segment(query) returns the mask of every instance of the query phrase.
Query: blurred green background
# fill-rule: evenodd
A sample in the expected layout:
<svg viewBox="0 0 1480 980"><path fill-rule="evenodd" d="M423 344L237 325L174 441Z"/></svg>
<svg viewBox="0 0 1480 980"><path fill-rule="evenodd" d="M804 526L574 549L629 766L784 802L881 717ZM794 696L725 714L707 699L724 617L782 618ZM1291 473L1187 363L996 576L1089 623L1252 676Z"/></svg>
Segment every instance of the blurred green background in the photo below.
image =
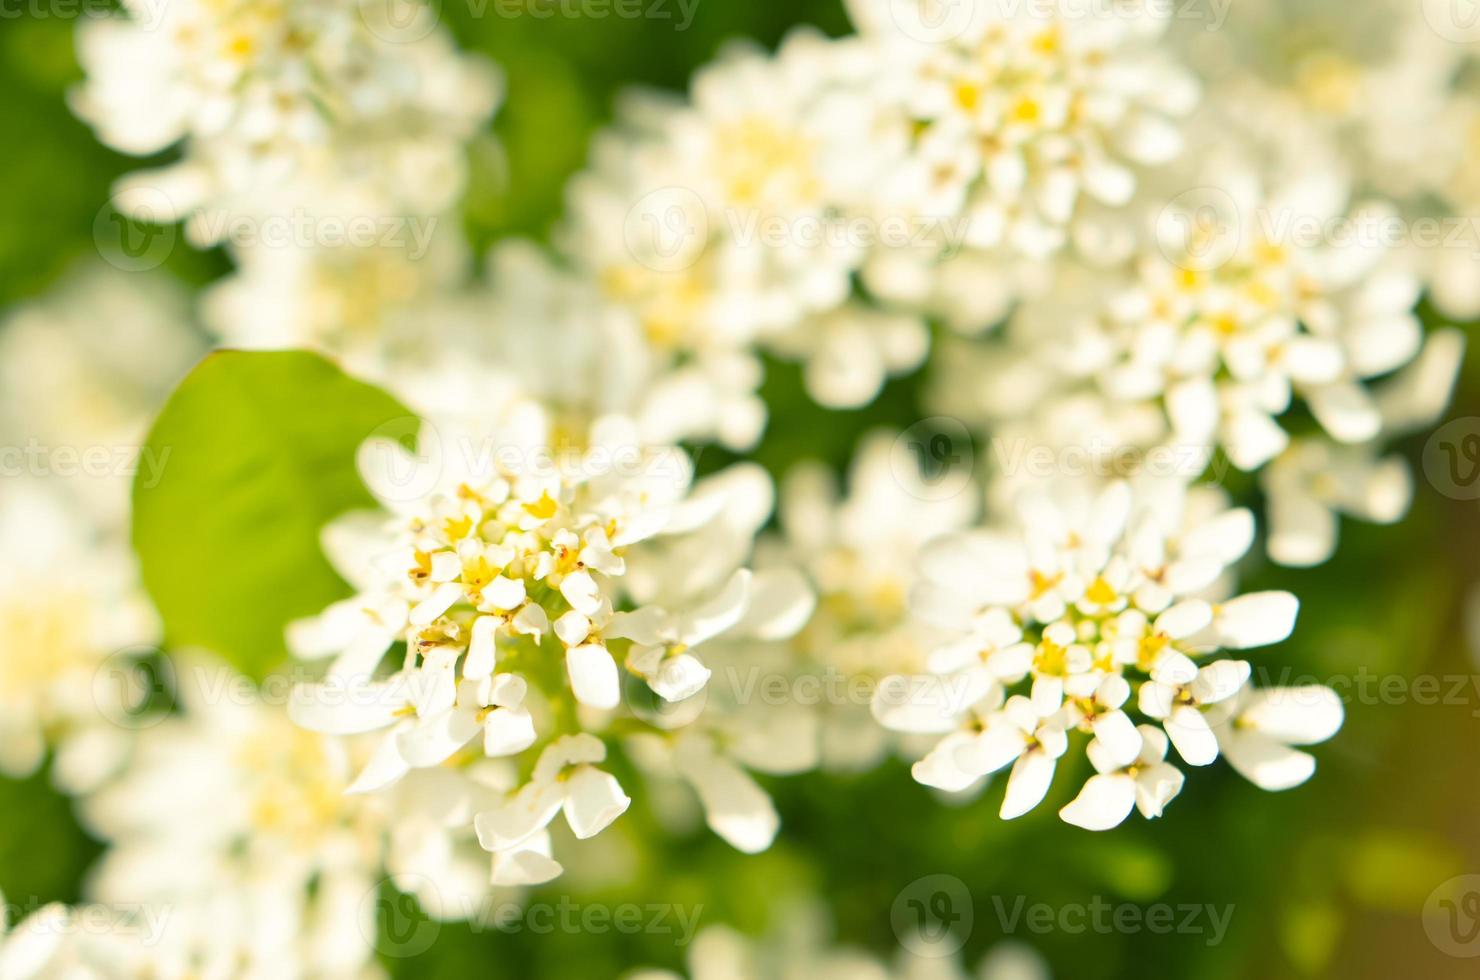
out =
<svg viewBox="0 0 1480 980"><path fill-rule="evenodd" d="M922 876L945 872L965 882L976 910L966 953L970 964L1005 934L994 904L1110 902L1233 905L1230 930L1218 946L1205 934L1016 932L1046 955L1057 976L1248 978L1455 978L1480 976L1480 961L1449 957L1431 941L1422 921L1425 905L1447 879L1480 871L1480 695L1463 606L1480 569L1480 506L1443 497L1421 477L1422 435L1403 445L1418 474L1414 512L1396 529L1345 524L1339 557L1320 570L1284 570L1250 559L1248 588L1290 588L1304 603L1295 637L1253 657L1266 679L1372 677L1367 696L1349 703L1345 729L1317 750L1319 773L1307 786L1285 794L1264 794L1221 765L1189 772L1187 788L1162 821L1130 820L1116 832L1094 836L1062 824L1054 813L1078 788L1073 774L1062 774L1045 806L1013 824L997 819L1000 785L964 808L943 807L896 762L865 775L768 780L783 818L782 838L766 855L745 858L704 830L678 839L659 827L639 791L631 813L608 832L634 842L640 861L560 880L547 900L702 906L702 924L726 923L761 932L790 893L826 895L842 940L887 954L896 946L889 913L899 893ZM609 118L618 90L633 83L676 89L729 38L744 37L772 46L796 23L841 33L847 24L839 0L793 0L789 4L700 0L692 26L680 32L672 20L500 17L445 0L444 17L465 47L493 57L507 74L508 98L488 139L477 143L465 221L478 250L507 235L544 236L560 209L563 182L583 163L591 132ZM95 257L90 228L113 180L140 163L105 150L65 109L65 89L79 76L71 43L76 20L56 16L7 19L0 30L0 131L6 133L0 206L0 306L39 296L72 265ZM664 935L567 934L536 936L445 925L430 951L388 963L398 977L605 978L639 965L681 966L683 951ZM42 776L23 783L0 781L0 887L12 902L79 899L83 873L96 851ZM794 370L772 365L766 386L774 428L759 457L776 472L817 451L812 441L825 432L830 462L845 463L850 439L877 425L907 426L919 418L917 378L895 382L867 412L827 413L805 401ZM229 268L223 255L178 248L164 269L190 285L208 282ZM1450 418L1480 414L1480 372L1471 356ZM1403 694L1423 675L1439 679L1439 705ZM1233 485L1236 495L1253 502L1253 486Z"/></svg>

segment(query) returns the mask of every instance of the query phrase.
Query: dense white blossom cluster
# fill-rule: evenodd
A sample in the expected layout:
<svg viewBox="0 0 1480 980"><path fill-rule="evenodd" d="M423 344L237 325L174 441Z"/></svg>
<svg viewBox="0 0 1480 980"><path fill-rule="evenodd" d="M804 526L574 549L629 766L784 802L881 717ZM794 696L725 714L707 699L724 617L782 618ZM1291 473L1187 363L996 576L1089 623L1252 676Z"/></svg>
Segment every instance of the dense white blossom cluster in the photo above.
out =
<svg viewBox="0 0 1480 980"><path fill-rule="evenodd" d="M1263 790L1304 784L1345 713L1333 690L1257 683L1295 627L1299 602L1290 592L1240 592L1239 567L1258 542L1277 564L1315 566L1336 553L1340 516L1393 524L1408 512L1414 480L1393 443L1443 415L1464 348L1460 331L1423 329L1422 301L1457 319L1479 313L1480 71L1471 37L1427 3L1241 0L1217 30L1143 3L849 0L853 34L792 33L775 53L734 45L696 75L687 95L627 97L568 191L553 246L497 242L480 276L458 226L467 157L503 95L496 71L415 14L413 0L126 0L126 15L83 24L73 108L111 148L175 161L123 179L115 206L140 220L183 224L193 244L226 247L236 271L200 296L205 329L230 346L324 350L402 399L423 421L414 446L372 437L357 460L379 510L345 515L322 530L323 550L354 594L287 629L298 681L284 698L224 695L246 681L224 665L172 650L179 703L169 718L137 718L147 692L97 680L161 636L124 543L128 481L158 478L166 460L129 456L151 412L200 347L181 298L146 276L87 274L0 325L0 427L7 459L0 531L0 772L25 777L46 762L107 851L88 885L88 900L172 910L160 934L140 945L127 927L81 936L55 906L0 934L0 977L377 977L373 896L389 874L438 919L468 918L489 890L537 887L568 871L639 796L664 828L698 821L746 854L769 848L782 822L760 775L864 769L899 754L922 785L964 799L1006 771L1000 816L1019 818L1053 795L1060 762L1084 755L1092 772L1058 813L1090 831L1163 815L1193 768L1221 759ZM786 419L760 396L767 362L799 363L805 394L825 409L865 409L892 379L920 371L920 400L976 437L976 473L944 481L907 432L871 431L851 451L845 485L820 461L772 474L750 459L712 468L702 453L746 454ZM957 978L955 961L881 963L807 939L769 951L712 928L690 957L694 977L795 976ZM1010 950L981 977L1041 977L1041 964Z"/></svg>

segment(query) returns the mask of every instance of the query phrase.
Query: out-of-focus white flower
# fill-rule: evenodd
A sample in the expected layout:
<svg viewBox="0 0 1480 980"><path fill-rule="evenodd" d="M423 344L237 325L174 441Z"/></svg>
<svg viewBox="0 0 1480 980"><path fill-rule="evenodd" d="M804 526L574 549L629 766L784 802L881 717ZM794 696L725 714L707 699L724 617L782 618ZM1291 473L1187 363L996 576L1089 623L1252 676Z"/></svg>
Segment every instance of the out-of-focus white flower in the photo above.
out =
<svg viewBox="0 0 1480 980"><path fill-rule="evenodd" d="M355 185L383 205L375 213L436 214L453 202L463 185L463 143L492 113L500 94L498 77L483 60L458 53L445 30L421 30L415 6L344 0L153 4L141 1L127 4L128 18L91 20L79 30L79 57L88 78L73 94L73 108L110 147L142 156L183 144L181 161L164 169L133 174L120 185L119 207L156 222L193 217L186 230L199 242L213 245L223 230L222 216L280 214L286 204L314 204L318 195Z"/></svg>
<svg viewBox="0 0 1480 980"><path fill-rule="evenodd" d="M1180 774L1166 762L1161 735L1148 739L1131 718L1132 710L1162 725L1185 764L1205 766L1218 757L1217 730L1228 722L1228 705L1246 687L1249 664L1216 657L1218 650L1240 650L1278 643L1292 630L1298 603L1288 592L1255 593L1225 600L1219 593L1224 570L1247 551L1254 525L1248 512L1218 507L1216 494L1190 493L1175 481L1133 490L1122 482L1094 495L1082 483L1053 500L1041 494L1025 498L1017 527L1009 533L981 532L944 539L925 552L916 612L957 637L933 652L928 676L889 678L881 688L875 712L887 727L946 736L915 768L916 779L950 792L970 790L989 774L1012 765L1002 816L1019 816L1045 797L1070 730L1090 735L1088 753L1099 773L1063 817L1082 826L1104 829L1123 820L1139 797L1143 814L1156 817L1180 786Z"/></svg>
<svg viewBox="0 0 1480 980"><path fill-rule="evenodd" d="M1167 19L1152 10L1117 10L1115 16L1086 16L1072 4L1011 8L985 0L945 6L926 0L854 0L849 6L863 34L877 45L881 76L874 91L905 119L905 155L875 190L874 202L886 213L906 213L938 220L971 249L1001 249L1042 259L1063 246L1085 198L1110 207L1124 206L1134 196L1139 170L1165 163L1179 153L1183 144L1175 120L1193 109L1198 87L1158 43Z"/></svg>
<svg viewBox="0 0 1480 980"><path fill-rule="evenodd" d="M1379 524L1394 524L1406 515L1413 495L1412 476L1406 461L1396 454L1380 456L1382 442L1432 425L1448 406L1464 347L1464 336L1454 329L1431 333L1421 353L1409 364L1375 389L1374 400L1382 417L1382 436L1358 446L1341 446L1321 437L1296 440L1260 474L1269 526L1268 550L1273 561L1292 566L1313 566L1328 560L1336 549L1340 514Z"/></svg>
<svg viewBox="0 0 1480 980"><path fill-rule="evenodd" d="M104 531L122 536L132 478L157 482L168 460L140 453L151 416L205 346L190 327L186 296L168 277L123 272L100 266L86 266L66 277L44 298L16 308L0 324L0 445L7 446L7 476L43 476L48 486L73 495L84 507L87 519Z"/></svg>
<svg viewBox="0 0 1480 980"><path fill-rule="evenodd" d="M385 806L342 795L352 772L349 747L295 728L281 710L244 695L229 669L199 662L181 666L186 713L138 734L127 769L81 802L82 818L90 831L111 844L90 882L90 897L102 903L144 903L170 912L147 954L156 976L179 976L225 971L237 976L354 977L372 965L375 931L364 916L380 874L386 830Z"/></svg>
<svg viewBox="0 0 1480 980"><path fill-rule="evenodd" d="M1304 783L1314 773L1316 762L1312 756L1295 748L1324 742L1336 734L1344 721L1344 709L1339 697L1330 689L1316 684L1297 688L1243 689L1230 723L1217 729L1217 737L1223 754L1239 773L1261 788L1272 791L1285 790Z"/></svg>
<svg viewBox="0 0 1480 980"><path fill-rule="evenodd" d="M103 542L91 525L44 480L8 479L0 491L0 605L0 770L13 777L27 776L41 764L49 746L59 750L56 778L71 789L86 785L108 771L126 746L120 725L143 692L135 690L126 664L109 659L152 644L158 637L158 622L139 588L132 560L117 542Z"/></svg>
<svg viewBox="0 0 1480 980"><path fill-rule="evenodd" d="M1379 459L1370 449L1338 446L1321 439L1297 440L1265 469L1260 477L1268 502L1269 554L1277 563L1295 566L1313 566L1328 560L1336 548L1340 513L1378 524L1393 524L1406 513L1412 496L1412 477L1405 460L1395 455Z"/></svg>
<svg viewBox="0 0 1480 980"><path fill-rule="evenodd" d="M237 270L208 288L202 300L204 321L226 346L250 349L308 348L336 355L356 374L380 379L426 359L425 351L443 336L437 330L466 280L469 266L466 248L446 216L399 216L371 219L373 230L362 243L327 244L307 238L233 248ZM348 203L343 211L357 213Z"/></svg>
<svg viewBox="0 0 1480 980"><path fill-rule="evenodd" d="M571 216L562 236L565 253L614 301L631 311L652 348L666 356L674 372L695 381L681 390L703 398L703 382L723 396L711 433L739 449L754 441L763 417L746 399L760 382L752 354L759 345L807 362L809 392L825 405L854 408L871 400L886 377L915 368L923 357L926 335L918 319L848 305L852 276L877 233L876 223L862 219L862 202L893 151L890 141L875 131L880 106L866 91L874 66L869 50L856 39L827 40L808 31L788 37L774 57L738 47L696 76L688 104L633 106L622 129L599 140L591 171L576 178L570 189Z"/></svg>
<svg viewBox="0 0 1480 980"><path fill-rule="evenodd" d="M789 473L783 485L780 513L782 536L764 542L758 562L762 568L795 566L806 574L819 599L805 626L773 659L750 656L749 669L792 677L815 703L809 706L820 722L821 755L824 765L853 769L875 763L887 746L857 695L888 675L923 671L932 632L909 613L908 598L916 583L916 566L921 548L933 538L962 529L976 516L977 499L969 487L942 500L921 474L918 460L894 433L881 431L865 437L849 469L846 496L841 496L832 474L820 464L804 464Z"/></svg>

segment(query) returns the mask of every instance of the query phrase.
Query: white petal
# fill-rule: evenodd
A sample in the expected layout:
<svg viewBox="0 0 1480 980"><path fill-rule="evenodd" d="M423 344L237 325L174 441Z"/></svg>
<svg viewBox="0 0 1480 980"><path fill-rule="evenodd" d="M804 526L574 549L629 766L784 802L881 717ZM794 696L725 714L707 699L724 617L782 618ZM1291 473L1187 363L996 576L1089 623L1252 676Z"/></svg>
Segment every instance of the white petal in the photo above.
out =
<svg viewBox="0 0 1480 980"><path fill-rule="evenodd" d="M1136 805L1135 779L1123 773L1096 775L1090 778L1075 799L1060 810L1060 817L1067 823L1092 831L1104 831L1120 826Z"/></svg>
<svg viewBox="0 0 1480 980"><path fill-rule="evenodd" d="M700 692L708 682L712 672L695 657L686 653L664 659L657 670L649 679L649 684L653 691L668 702L677 702L685 700Z"/></svg>
<svg viewBox="0 0 1480 980"><path fill-rule="evenodd" d="M1316 419L1333 438L1342 443L1360 443L1374 438L1380 430L1382 421L1375 402L1365 389L1354 381L1315 388L1306 393L1306 398Z"/></svg>
<svg viewBox="0 0 1480 980"><path fill-rule="evenodd" d="M600 644L590 644L567 650L566 663L573 693L578 701L593 708L608 709L616 707L620 700L620 684L617 666L609 652Z"/></svg>
<svg viewBox="0 0 1480 980"><path fill-rule="evenodd" d="M416 769L439 765L470 742L478 733L481 727L475 712L468 710L453 710L419 721L397 735L397 743L399 751L408 764Z"/></svg>
<svg viewBox="0 0 1480 980"><path fill-rule="evenodd" d="M497 852L519 847L541 832L561 809L563 802L561 789L558 785L532 782L526 784L511 798L498 808L478 814L475 819L475 829L481 845L486 850Z"/></svg>
<svg viewBox="0 0 1480 980"><path fill-rule="evenodd" d="M601 605L598 586L589 572L579 569L565 576L561 581L560 592L575 610L587 616L593 615L599 610Z"/></svg>
<svg viewBox="0 0 1480 980"><path fill-rule="evenodd" d="M1250 696L1238 718L1241 727L1253 730L1287 744L1309 745L1325 741L1335 735L1344 721L1344 708L1336 692L1319 684L1291 688L1274 688L1257 691Z"/></svg>
<svg viewBox="0 0 1480 980"><path fill-rule="evenodd" d="M739 627L747 635L769 641L786 639L796 634L810 619L815 608L816 596L804 576L797 569L772 569L756 573L752 583L749 607Z"/></svg>
<svg viewBox="0 0 1480 980"><path fill-rule="evenodd" d="M380 741L367 763L345 792L350 795L372 793L391 785L406 775L412 769L401 753L396 735L392 733Z"/></svg>
<svg viewBox="0 0 1480 980"><path fill-rule="evenodd" d="M1298 598L1288 592L1271 591L1243 595L1222 604L1218 608L1213 628L1221 645L1230 649L1245 649L1277 643L1287 638L1293 630L1299 606Z"/></svg>
<svg viewBox="0 0 1480 980"><path fill-rule="evenodd" d="M684 765L680 769L698 793L705 811L706 821L712 830L738 850L751 854L763 851L770 846L779 828L779 818L768 794L747 774L728 759L713 753L705 753L705 758L697 764Z"/></svg>
<svg viewBox="0 0 1480 980"><path fill-rule="evenodd" d="M1180 755L1191 766L1207 766L1218 758L1218 742L1202 712L1195 707L1183 705L1175 708L1163 724L1168 736Z"/></svg>
<svg viewBox="0 0 1480 980"><path fill-rule="evenodd" d="M461 584L450 582L437 586L432 595L414 607L410 615L410 620L413 625L424 626L434 622L464 596Z"/></svg>
<svg viewBox="0 0 1480 980"><path fill-rule="evenodd" d="M1184 775L1173 765L1163 762L1146 766L1135 777L1137 807L1146 819L1161 817L1167 804L1180 793L1185 781Z"/></svg>
<svg viewBox="0 0 1480 980"><path fill-rule="evenodd" d="M1216 661L1202 668L1197 677L1188 687L1189 692L1200 705L1217 704L1237 694L1247 682L1251 674L1251 666L1248 661L1224 660Z"/></svg>
<svg viewBox="0 0 1480 980"><path fill-rule="evenodd" d="M578 839L586 839L597 834L625 812L631 802L614 776L591 766L582 766L573 772L565 784L564 812L570 828Z"/></svg>
<svg viewBox="0 0 1480 980"><path fill-rule="evenodd" d="M1043 751L1034 749L1020 757L1012 770L1000 814L1003 819L1014 819L1032 810L1046 795L1052 781L1056 766L1056 760Z"/></svg>
<svg viewBox="0 0 1480 980"><path fill-rule="evenodd" d="M693 647L729 629L739 622L746 610L750 595L752 573L743 569L735 572L719 593L703 605L680 616L678 631L679 641Z"/></svg>
<svg viewBox="0 0 1480 980"><path fill-rule="evenodd" d="M512 887L540 885L555 879L563 873L563 866L547 855L529 848L498 852L493 856L491 885Z"/></svg>
<svg viewBox="0 0 1480 980"><path fill-rule="evenodd" d="M1134 762L1142 751L1142 738L1136 727L1123 711L1113 711L1101 715L1092 724L1095 738L1104 748L1108 759L1114 760L1117 768L1127 766Z"/></svg>
<svg viewBox="0 0 1480 980"><path fill-rule="evenodd" d="M1171 607L1159 615L1153 624L1152 629L1173 639L1183 639L1207 627L1213 621L1213 610L1210 604L1201 600L1186 600Z"/></svg>
<svg viewBox="0 0 1480 980"><path fill-rule="evenodd" d="M1257 732L1239 731L1223 738L1222 745L1225 756L1232 767L1252 783L1268 791L1283 791L1304 783L1313 775L1316 766L1315 759L1307 753L1291 748Z"/></svg>
<svg viewBox="0 0 1480 980"><path fill-rule="evenodd" d="M980 781L983 773L961 767L961 750L977 736L963 732L953 732L941 740L930 753L913 765L911 772L914 779L921 784L951 793L962 792Z"/></svg>
<svg viewBox="0 0 1480 980"><path fill-rule="evenodd" d="M489 616L480 616L475 620L471 629L468 653L463 666L463 678L479 680L492 676L496 662L495 633L501 622L497 618Z"/></svg>
<svg viewBox="0 0 1480 980"><path fill-rule="evenodd" d="M499 708L489 714L484 726L484 754L491 758L513 755L532 746L537 738L531 714L522 708Z"/></svg>

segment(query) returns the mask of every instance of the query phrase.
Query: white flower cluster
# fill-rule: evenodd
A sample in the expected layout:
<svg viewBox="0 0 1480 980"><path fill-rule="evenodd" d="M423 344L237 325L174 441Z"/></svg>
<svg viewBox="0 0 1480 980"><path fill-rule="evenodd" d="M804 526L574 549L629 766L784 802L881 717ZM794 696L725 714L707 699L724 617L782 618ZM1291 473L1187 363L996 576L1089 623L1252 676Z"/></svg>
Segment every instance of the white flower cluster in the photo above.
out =
<svg viewBox="0 0 1480 980"><path fill-rule="evenodd" d="M1288 592L1237 594L1235 568L1255 542L1254 515L1198 481L1225 463L1258 476L1276 562L1315 565L1335 553L1339 513L1386 524L1407 512L1413 481L1387 443L1443 414L1464 344L1455 330L1424 334L1415 310L1423 293L1456 316L1480 311L1470 248L1391 240L1385 228L1475 211L1477 106L1472 58L1396 1L1370 21L1335 2L1293 16L1333 17L1320 51L1259 43L1296 9L1270 0L1239 0L1238 29L1188 35L1150 5L852 0L855 35L793 34L775 54L737 47L698 74L686 99L631 98L570 188L553 255L525 242L498 243L478 284L452 208L465 183L463 155L498 103L497 75L438 31L407 30L403 0L139 0L126 17L84 24L75 108L108 145L140 156L179 147L179 162L123 181L117 206L143 220L182 221L196 244L227 243L238 270L203 297L208 326L233 345L329 349L427 418L414 452L388 438L363 446L360 469L383 510L335 521L322 543L355 595L290 628L289 647L318 672L282 706L190 694L177 717L126 740L99 731L95 679L109 651L155 638L127 561L118 558L122 482L81 481L76 501L8 480L0 527L0 770L28 774L55 748L55 771L109 850L88 897L183 909L164 940L140 955L139 974L352 978L377 975L363 901L385 871L433 883L417 897L441 919L469 914L487 888L539 885L562 873L563 833L592 839L628 810L631 769L648 778L660 821L667 781L687 783L714 832L747 854L771 845L781 818L755 774L866 767L897 750L923 785L964 795L1009 769L1001 815L1017 818L1047 799L1060 761L1081 746L1094 772L1060 815L1094 831L1162 814L1194 768L1221 758L1265 790L1303 784L1344 716L1326 687L1259 688L1242 653L1284 641L1299 607ZM0 337L5 438L116 445L195 348L115 282L75 289L82 311L27 310ZM902 436L871 434L856 451L845 494L820 464L786 474L775 532L771 476L747 461L700 479L685 443L751 450L768 424L760 388L765 357L800 362L807 393L825 408L864 408L896 377L930 364L923 398L990 437L986 484L941 494ZM38 942L67 913L52 908L3 942L0 975L82 975L89 944ZM712 932L695 955L695 975L769 975L733 936ZM845 976L926 975L794 949L787 969ZM102 312L128 341L102 356L70 339ZM801 682L844 683L803 698Z"/></svg>
<svg viewBox="0 0 1480 980"><path fill-rule="evenodd" d="M501 96L501 81L489 63L458 51L446 31L425 23L435 13L412 0L232 0L223 4L201 0L126 3L127 17L86 21L79 35L79 56L87 79L73 94L73 108L109 146L140 156L179 147L179 162L127 176L116 189L115 207L141 221L163 224L184 220L188 240L203 246L226 244L240 268L207 295L204 310L209 327L231 345L251 347L309 346L342 354L364 373L381 374L389 349L425 327L427 303L461 284L468 265L452 212L466 183L466 146L488 122Z"/></svg>
<svg viewBox="0 0 1480 980"><path fill-rule="evenodd" d="M771 636L798 629L811 605L807 592L778 587L742 567L755 531L771 511L767 477L745 465L693 484L690 462L680 450L643 447L621 417L598 418L588 432L561 431L535 402L515 402L506 426L478 439L446 422L424 438L456 450L414 459L393 441L366 444L365 473L375 492L396 515L387 521L356 516L330 528L325 541L358 594L290 630L290 644L300 656L334 656L324 681L298 690L289 712L304 727L336 735L379 733L378 746L350 790L363 793L388 787L412 771L483 758L528 758L530 776L499 805L477 816L477 834L494 856L495 884L540 883L559 874L546 827L562 809L576 838L589 838L611 823L631 802L613 776L599 768L608 751L601 734L619 717L635 718L624 676L666 702L681 702L700 694L710 675L700 648L724 632ZM389 653L396 663L388 677L375 674Z"/></svg>
<svg viewBox="0 0 1480 980"><path fill-rule="evenodd" d="M945 735L914 770L916 780L949 792L970 791L992 773L1012 766L1000 815L1015 819L1040 804L1075 731L1089 737L1084 750L1097 773L1060 813L1067 822L1096 831L1118 826L1136 808L1147 818L1158 817L1183 786L1183 773L1167 759L1169 742L1185 765L1206 766L1223 754L1245 776L1267 790L1285 789L1304 781L1314 771L1314 759L1291 746L1323 741L1335 733L1344 717L1340 700L1326 687L1253 690L1250 663L1217 655L1279 643L1292 631L1299 602L1285 591L1227 597L1226 568L1248 550L1254 532L1249 512L1225 507L1214 492L1188 493L1179 482L1139 490L1118 482L1097 495L1078 493L1062 503L1030 497L1013 529L945 537L923 555L919 612L956 636L931 654L929 682L902 675L881 685L877 715L891 729Z"/></svg>
<svg viewBox="0 0 1480 980"><path fill-rule="evenodd" d="M962 311L984 305L958 293L988 289L968 279L1002 277L1003 253L1042 260L1066 246L1085 197L1101 210L1123 206L1135 192L1138 169L1173 157L1182 145L1174 121L1195 102L1196 85L1157 53L1153 42L1165 26L1147 14L1104 23L1002 15L992 4L956 5L968 18L937 39L908 3L855 3L862 34L833 41L805 32L790 36L775 57L738 49L698 75L686 105L634 102L621 127L597 144L592 170L573 181L564 252L616 304L633 314L650 343L677 370L701 372L716 389L733 393L715 429L725 442L742 446L755 439L759 417L744 396L759 380L752 358L757 348L806 363L806 388L823 405L852 408L872 401L887 377L917 368L928 352L923 312L970 320Z"/></svg>

